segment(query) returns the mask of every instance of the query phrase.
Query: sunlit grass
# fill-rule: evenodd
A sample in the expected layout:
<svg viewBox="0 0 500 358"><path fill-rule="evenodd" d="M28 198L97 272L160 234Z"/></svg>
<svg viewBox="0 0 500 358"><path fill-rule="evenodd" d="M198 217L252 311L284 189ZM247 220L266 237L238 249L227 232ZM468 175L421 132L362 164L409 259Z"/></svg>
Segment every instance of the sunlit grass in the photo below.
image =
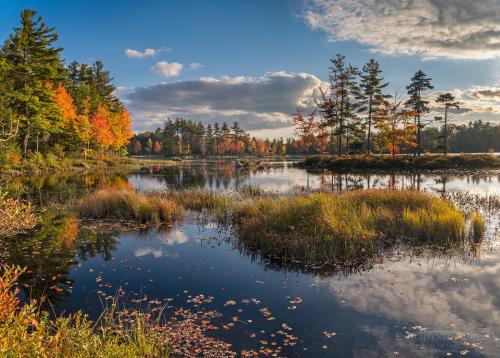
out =
<svg viewBox="0 0 500 358"><path fill-rule="evenodd" d="M156 195L150 195L142 194L130 189L105 188L90 194L79 201L76 206L76 211L80 217L100 219L119 219L136 221L140 223L146 223L159 224L170 223L183 217L183 208L171 200L167 198Z"/></svg>
<svg viewBox="0 0 500 358"><path fill-rule="evenodd" d="M444 245L462 239L465 231L465 217L463 213L441 198L414 191L372 190L362 190L335 195L323 193L296 195L288 197L264 196L255 199L237 200L231 204L232 220L241 241L246 248L284 259L300 259L312 262L351 259L375 254L380 247L390 245L400 240L421 244Z"/></svg>
<svg viewBox="0 0 500 358"><path fill-rule="evenodd" d="M485 221L481 215L477 213L473 213L471 219L472 223L472 227L474 240L479 240L483 237L486 225Z"/></svg>

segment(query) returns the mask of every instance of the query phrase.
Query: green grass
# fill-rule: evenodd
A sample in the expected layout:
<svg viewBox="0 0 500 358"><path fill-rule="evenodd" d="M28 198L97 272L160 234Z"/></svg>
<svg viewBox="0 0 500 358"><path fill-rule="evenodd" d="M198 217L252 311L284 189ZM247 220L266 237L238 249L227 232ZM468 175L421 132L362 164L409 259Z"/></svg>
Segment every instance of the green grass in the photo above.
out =
<svg viewBox="0 0 500 358"><path fill-rule="evenodd" d="M298 165L308 168L313 167L324 168L332 170L433 170L466 168L467 169L492 168L500 168L500 157L487 154L475 155L467 154L446 156L442 155L423 155L419 157L414 157L410 155L400 156L393 158L386 156L378 156L368 155L344 157L335 156L331 157L323 156L316 156L308 157Z"/></svg>
<svg viewBox="0 0 500 358"><path fill-rule="evenodd" d="M158 224L169 224L183 216L183 208L170 199L152 194L142 194L130 189L105 188L97 191L79 200L75 209L78 216L83 218L104 219L116 219L134 221L139 223Z"/></svg>

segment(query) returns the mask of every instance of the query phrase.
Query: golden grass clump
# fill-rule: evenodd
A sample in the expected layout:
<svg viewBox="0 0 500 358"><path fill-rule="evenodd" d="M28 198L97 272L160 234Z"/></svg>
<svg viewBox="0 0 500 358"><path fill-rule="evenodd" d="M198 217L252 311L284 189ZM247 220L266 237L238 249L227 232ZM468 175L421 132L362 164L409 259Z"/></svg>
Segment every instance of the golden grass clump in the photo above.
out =
<svg viewBox="0 0 500 358"><path fill-rule="evenodd" d="M173 201L160 195L146 194L142 194L130 189L105 188L97 191L83 198L77 203L76 210L80 217L100 219L119 219L136 221L142 223L161 224L170 223L183 217L183 208Z"/></svg>
<svg viewBox="0 0 500 358"><path fill-rule="evenodd" d="M473 213L471 219L472 223L473 237L475 241L482 239L482 238L484 234L486 225L485 221L481 215L477 213Z"/></svg>
<svg viewBox="0 0 500 358"><path fill-rule="evenodd" d="M31 204L22 202L18 200L7 198L5 193L0 192L0 237L7 237L29 232L35 228L38 222L38 217L34 212Z"/></svg>
<svg viewBox="0 0 500 358"><path fill-rule="evenodd" d="M361 190L336 195L320 193L273 198L264 197L235 203L233 207L233 219L244 245L248 248L260 250L264 253L286 258L295 258L316 261L335 260L358 257L374 254L378 246L392 243L399 239L404 239L421 243L442 244L462 238L464 234L465 220L463 213L444 200L436 197L414 191L370 190Z"/></svg>

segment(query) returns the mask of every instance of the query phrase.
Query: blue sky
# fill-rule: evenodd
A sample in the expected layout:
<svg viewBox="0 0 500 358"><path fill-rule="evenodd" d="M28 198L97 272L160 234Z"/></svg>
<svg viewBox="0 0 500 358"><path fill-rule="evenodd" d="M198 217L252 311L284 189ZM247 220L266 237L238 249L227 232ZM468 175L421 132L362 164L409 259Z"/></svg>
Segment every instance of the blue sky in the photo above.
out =
<svg viewBox="0 0 500 358"><path fill-rule="evenodd" d="M55 1L46 0L30 1L0 0L0 38L4 39L18 23L20 10L27 7L36 9L49 25L56 27L67 63L74 59L87 63L100 58L112 74L123 98L127 101L135 119L134 130L152 129L168 116L182 116L206 122L239 120L244 127L262 135L277 136L291 134L288 116L296 107L311 108L317 89L328 77L328 59L341 52L354 64L360 66L372 56L379 61L392 91L403 88L415 71L421 69L433 78L435 87L431 97L442 91L453 91L463 102L464 109L453 117L457 121L481 118L491 120L500 120L500 0L409 0L404 7L393 1L355 0L269 0L239 1L235 0L131 1ZM138 57L147 48L152 56Z"/></svg>

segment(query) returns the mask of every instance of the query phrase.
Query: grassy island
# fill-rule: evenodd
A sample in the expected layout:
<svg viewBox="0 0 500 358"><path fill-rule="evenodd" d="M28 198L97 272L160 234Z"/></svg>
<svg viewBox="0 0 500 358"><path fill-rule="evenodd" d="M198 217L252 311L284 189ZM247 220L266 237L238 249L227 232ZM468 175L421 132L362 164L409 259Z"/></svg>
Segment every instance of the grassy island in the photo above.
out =
<svg viewBox="0 0 500 358"><path fill-rule="evenodd" d="M414 157L410 155L403 155L394 157L384 156L365 155L359 156L335 156L331 157L325 156L316 156L308 157L297 165L306 168L313 168L335 170L347 170L351 171L362 170L402 170L406 171L417 170L439 170L462 169L493 169L500 168L500 157L487 154L474 155L468 154L466 155L452 155L448 156L440 155L427 155Z"/></svg>

